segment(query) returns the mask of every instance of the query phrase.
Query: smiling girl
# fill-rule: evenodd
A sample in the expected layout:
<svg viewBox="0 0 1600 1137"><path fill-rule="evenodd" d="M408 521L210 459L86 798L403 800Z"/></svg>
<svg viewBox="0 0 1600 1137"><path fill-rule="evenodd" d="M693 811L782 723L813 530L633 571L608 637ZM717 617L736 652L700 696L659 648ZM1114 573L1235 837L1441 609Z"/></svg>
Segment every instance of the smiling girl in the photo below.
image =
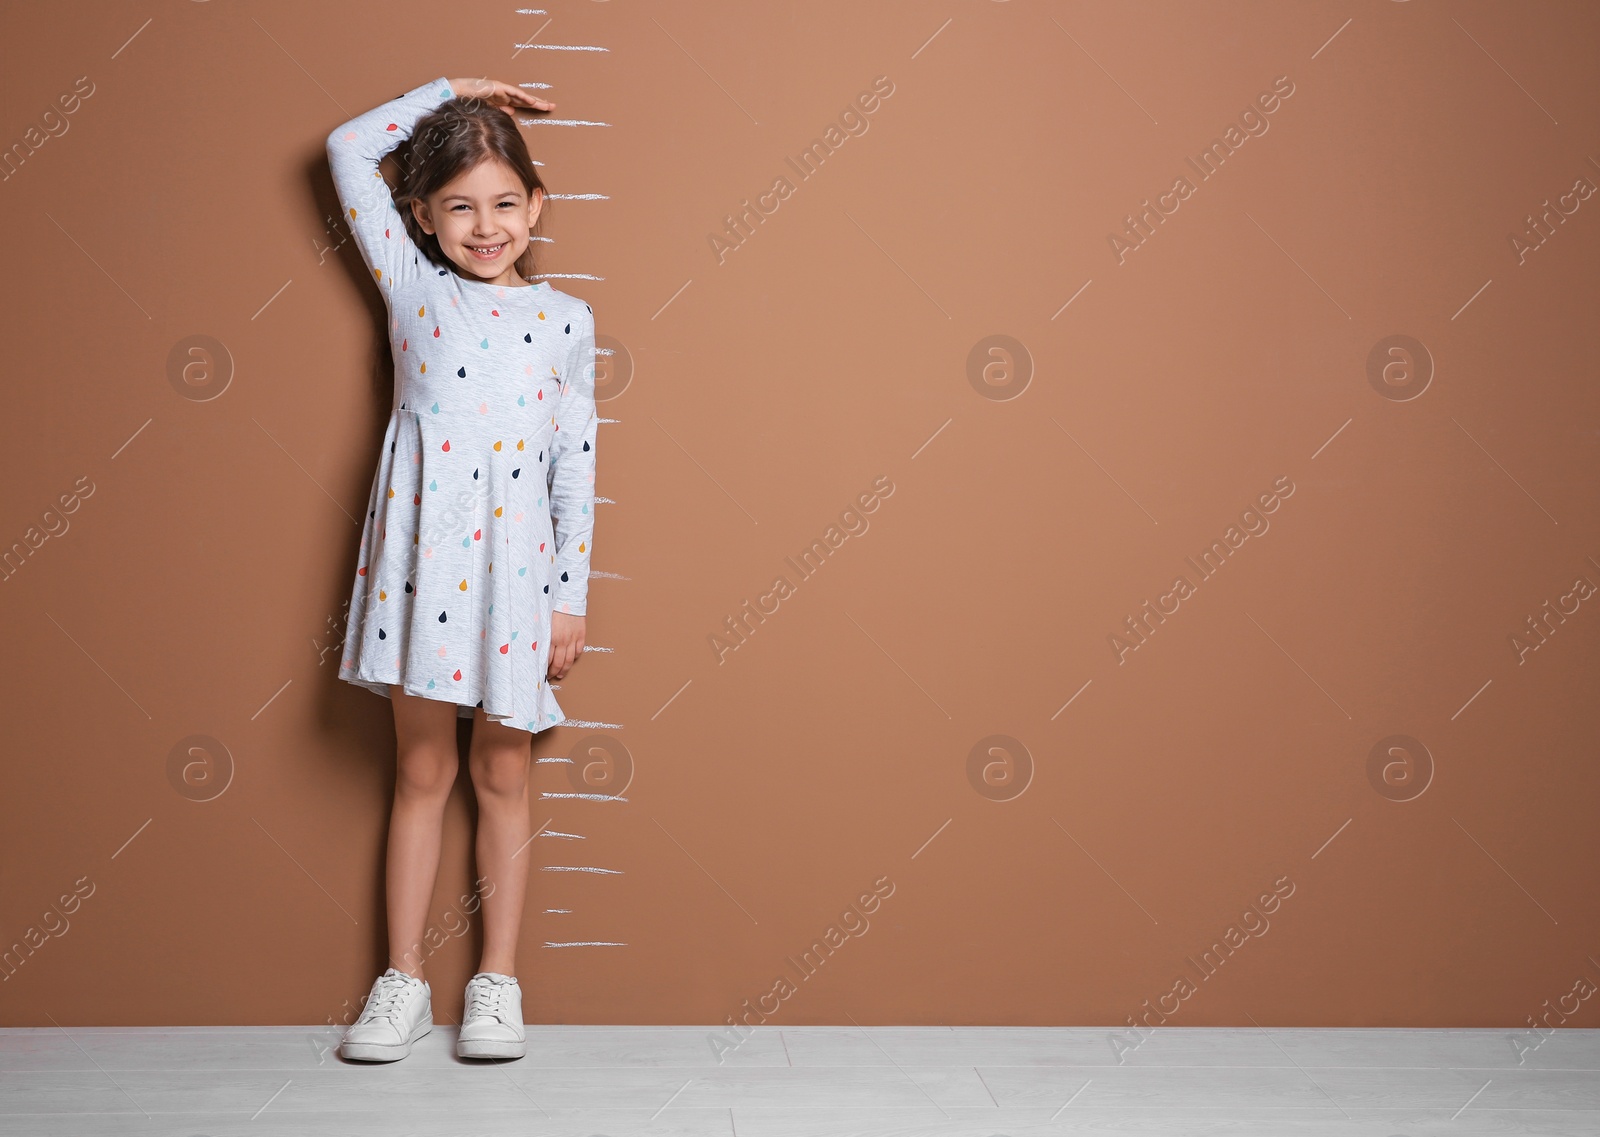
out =
<svg viewBox="0 0 1600 1137"><path fill-rule="evenodd" d="M384 1061L402 1058L433 1025L421 941L438 869L443 810L459 768L456 718L473 717L469 768L478 803L476 855L483 893L484 946L480 969L469 981L457 1052L466 1057L521 1057L526 1046L515 957L529 862L528 772L532 735L565 719L547 680L564 678L583 650L595 480L594 322L590 305L543 282L532 284L531 236L547 196L515 122L516 107L549 110L555 105L496 80L440 78L347 122L328 134L327 154L347 223L386 305L394 368L394 403L380 451L361 537L339 677L392 699L397 741L397 773L387 852L389 963L340 1047L347 1058ZM394 197L379 171L379 160L409 138L411 154Z"/></svg>

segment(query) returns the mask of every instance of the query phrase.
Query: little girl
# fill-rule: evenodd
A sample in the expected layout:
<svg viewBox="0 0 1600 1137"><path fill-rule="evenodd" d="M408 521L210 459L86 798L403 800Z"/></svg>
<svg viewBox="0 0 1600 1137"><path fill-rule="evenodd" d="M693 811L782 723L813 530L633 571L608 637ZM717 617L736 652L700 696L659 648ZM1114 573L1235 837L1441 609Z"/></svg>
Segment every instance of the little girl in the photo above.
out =
<svg viewBox="0 0 1600 1137"><path fill-rule="evenodd" d="M546 679L563 679L583 650L595 480L594 322L590 305L543 282L534 285L530 237L546 195L515 122L515 108L551 109L554 104L497 81L439 78L337 127L326 139L332 175L354 240L385 301L394 366L394 398L364 521L339 677L392 699L397 739L397 775L385 866L390 960L340 1047L346 1058L386 1061L402 1058L432 1028L431 989L423 977L423 936L438 869L443 809L458 772L456 718L473 717L469 767L480 810L476 843L484 926L481 968L469 981L456 1053L466 1057L521 1057L526 1043L514 959L529 865L528 771L532 736L565 718ZM415 134L396 204L379 170L379 159Z"/></svg>

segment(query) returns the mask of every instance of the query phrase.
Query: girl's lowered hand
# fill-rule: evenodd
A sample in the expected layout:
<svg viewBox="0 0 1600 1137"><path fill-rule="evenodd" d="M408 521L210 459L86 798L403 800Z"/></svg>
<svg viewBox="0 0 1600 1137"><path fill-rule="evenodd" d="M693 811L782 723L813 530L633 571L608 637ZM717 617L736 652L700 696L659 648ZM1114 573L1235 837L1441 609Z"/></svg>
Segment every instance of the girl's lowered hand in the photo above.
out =
<svg viewBox="0 0 1600 1137"><path fill-rule="evenodd" d="M546 110L554 109L555 104L508 83L481 78L450 79L451 90L459 97L477 99L490 105L497 106L514 116L518 107Z"/></svg>
<svg viewBox="0 0 1600 1137"><path fill-rule="evenodd" d="M563 679L571 667L581 656L585 641L585 617L561 612L551 612L549 663L547 673L548 678Z"/></svg>

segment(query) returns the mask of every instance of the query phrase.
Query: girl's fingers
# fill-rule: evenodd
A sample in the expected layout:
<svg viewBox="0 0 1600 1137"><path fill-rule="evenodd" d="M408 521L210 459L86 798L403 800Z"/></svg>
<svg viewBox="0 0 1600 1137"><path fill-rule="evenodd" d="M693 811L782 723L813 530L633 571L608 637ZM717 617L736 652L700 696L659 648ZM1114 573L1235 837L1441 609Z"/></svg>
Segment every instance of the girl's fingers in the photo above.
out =
<svg viewBox="0 0 1600 1137"><path fill-rule="evenodd" d="M543 110L553 109L553 104L527 94L519 89L501 86L505 89L495 92L494 101L503 110L514 117L520 108L527 108Z"/></svg>
<svg viewBox="0 0 1600 1137"><path fill-rule="evenodd" d="M539 97L520 87L507 83L496 81L496 94L503 97L509 102L530 106L537 106L541 101Z"/></svg>
<svg viewBox="0 0 1600 1137"><path fill-rule="evenodd" d="M525 106L543 110L553 109L556 104L522 88L506 82L477 77L469 77L451 81L452 90L458 91L458 97L473 99L499 106Z"/></svg>
<svg viewBox="0 0 1600 1137"><path fill-rule="evenodd" d="M497 106L514 116L516 107L528 107L541 110L551 110L556 104L510 83L482 78L460 79L460 84L468 89L462 96ZM459 81L452 81L452 87Z"/></svg>

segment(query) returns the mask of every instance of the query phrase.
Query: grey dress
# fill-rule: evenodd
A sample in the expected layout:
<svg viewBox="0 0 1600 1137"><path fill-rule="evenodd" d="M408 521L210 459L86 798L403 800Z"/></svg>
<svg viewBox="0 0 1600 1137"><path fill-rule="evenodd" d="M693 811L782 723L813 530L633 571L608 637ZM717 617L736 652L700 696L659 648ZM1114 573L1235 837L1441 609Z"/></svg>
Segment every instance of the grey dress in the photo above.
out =
<svg viewBox="0 0 1600 1137"><path fill-rule="evenodd" d="M375 472L353 581L339 677L388 697L391 683L409 694L456 703L463 718L480 706L489 720L533 733L565 718L546 680L551 611L585 614L593 525L596 431L593 313L587 303L546 284L507 288L472 280L431 262L407 234L377 163L410 134L417 120L453 96L447 79L435 79L340 126L328 135L326 150L347 223L385 301L394 363L394 402Z"/></svg>

